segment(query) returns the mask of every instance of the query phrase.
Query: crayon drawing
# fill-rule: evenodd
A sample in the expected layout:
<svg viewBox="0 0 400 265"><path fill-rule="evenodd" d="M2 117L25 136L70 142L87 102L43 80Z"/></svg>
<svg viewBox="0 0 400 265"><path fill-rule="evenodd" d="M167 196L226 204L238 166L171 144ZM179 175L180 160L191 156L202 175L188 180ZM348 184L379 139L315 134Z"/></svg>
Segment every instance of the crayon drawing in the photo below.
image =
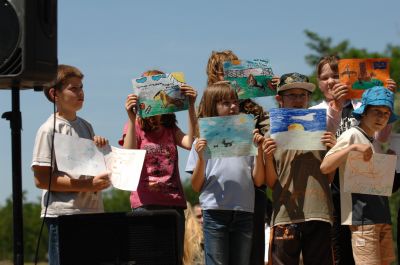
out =
<svg viewBox="0 0 400 265"><path fill-rule="evenodd" d="M270 121L271 127L270 132L271 138L275 139L278 148L293 150L326 150L326 147L321 142L321 138L326 130L326 109L297 109L275 108L270 110Z"/></svg>
<svg viewBox="0 0 400 265"><path fill-rule="evenodd" d="M183 73L177 72L179 73L163 74L138 78L132 80L134 91L134 93L138 95L138 114L143 118L168 113L180 111L188 109L188 99L180 91L179 85L184 82Z"/></svg>
<svg viewBox="0 0 400 265"><path fill-rule="evenodd" d="M136 190L140 177L146 151L134 149L122 149L107 145L101 148L97 147L92 140L56 133L54 141L55 153L58 170L63 171L73 178L78 178L82 175L91 176L95 176L109 171L111 182L114 188L131 191Z"/></svg>
<svg viewBox="0 0 400 265"><path fill-rule="evenodd" d="M256 59L254 60L236 60L224 62L224 79L231 82L232 87L236 90L238 95L239 99L245 99L257 97L270 96L276 94L271 82L273 75L272 69L268 60Z"/></svg>
<svg viewBox="0 0 400 265"><path fill-rule="evenodd" d="M396 153L398 160L397 158L396 171L399 172L400 172L400 158L399 160L400 152L400 134L398 133L391 133L390 139L389 142L390 143L389 148Z"/></svg>
<svg viewBox="0 0 400 265"><path fill-rule="evenodd" d="M200 137L207 139L207 147L206 151L209 158L228 157L251 156L255 156L257 151L257 150L253 143L253 139L254 119L253 115L241 114L240 115L220 116L216 117L202 118L199 119Z"/></svg>
<svg viewBox="0 0 400 265"><path fill-rule="evenodd" d="M339 78L340 82L347 84L349 87L349 91L348 98L361 98L362 94L365 90L374 86L386 86L386 81L389 77L389 67L390 59L386 58L375 58L373 59L343 59L339 60Z"/></svg>
<svg viewBox="0 0 400 265"><path fill-rule="evenodd" d="M364 161L363 157L363 153L355 151L351 151L347 158L343 176L344 184L343 191L346 192L366 194L374 195L391 196L395 170L397 157L393 155L374 153L370 161Z"/></svg>

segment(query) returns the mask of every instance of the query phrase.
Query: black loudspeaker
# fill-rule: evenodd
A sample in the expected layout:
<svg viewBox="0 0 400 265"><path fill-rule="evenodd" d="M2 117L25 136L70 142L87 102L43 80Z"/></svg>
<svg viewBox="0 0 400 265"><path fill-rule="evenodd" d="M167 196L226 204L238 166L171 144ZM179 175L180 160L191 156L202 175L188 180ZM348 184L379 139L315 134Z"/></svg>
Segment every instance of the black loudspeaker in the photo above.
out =
<svg viewBox="0 0 400 265"><path fill-rule="evenodd" d="M177 212L173 210L160 210L156 211L139 213L120 213L86 214L62 216L59 217L59 235L60 265L163 265L172 265L181 264L180 254L178 254L183 252L178 239L184 231L179 231L179 217Z"/></svg>
<svg viewBox="0 0 400 265"><path fill-rule="evenodd" d="M35 88L50 84L55 80L57 71L57 0L0 0L0 89L4 89L13 87L24 88Z"/></svg>

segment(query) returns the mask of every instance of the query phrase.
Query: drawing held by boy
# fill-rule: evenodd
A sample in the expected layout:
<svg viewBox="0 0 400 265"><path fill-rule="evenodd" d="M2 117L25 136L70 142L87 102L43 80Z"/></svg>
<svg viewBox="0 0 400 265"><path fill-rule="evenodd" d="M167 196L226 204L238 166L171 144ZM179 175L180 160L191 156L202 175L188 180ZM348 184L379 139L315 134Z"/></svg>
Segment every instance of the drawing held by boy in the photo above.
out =
<svg viewBox="0 0 400 265"><path fill-rule="evenodd" d="M59 264L58 234L58 228L57 217L61 215L88 213L96 213L103 212L103 203L100 191L109 187L111 183L109 177L109 172L105 172L97 176L76 176L72 177L66 173L58 170L55 160L52 140L55 133L59 133L87 139L92 139L99 148L109 143L104 137L94 135L93 129L90 123L83 119L77 116L76 112L82 108L84 100L83 83L82 85L83 74L76 67L65 65L59 65L56 84L52 87L45 88L44 92L47 98L56 105L57 109L56 113L50 116L46 122L38 129L34 146L32 164L31 166L34 173L35 183L38 188L43 189L42 200L42 207L41 216L44 217L49 229L49 264L54 265Z"/></svg>
<svg viewBox="0 0 400 265"><path fill-rule="evenodd" d="M272 138L266 137L263 145L265 164L266 183L273 191L273 212L271 222L272 230L271 249L272 263L293 265L298 264L302 252L304 264L332 264L333 260L331 250L331 243L330 232L332 220L332 201L329 186L332 177L322 173L319 167L325 151L287 150L280 148ZM308 108L310 96L315 87L306 76L296 73L290 73L281 76L281 81L277 89L276 99L281 108L299 108L304 109ZM329 148L336 143L333 132L325 132L320 141Z"/></svg>
<svg viewBox="0 0 400 265"><path fill-rule="evenodd" d="M388 198L384 196L351 193L343 192L344 179L343 178L344 169L346 165L349 151L358 151L363 153L364 160L370 160L374 152L381 152L379 146L374 145L375 140L374 136L381 131L389 124L399 119L393 112L394 108L394 96L391 91L383 87L378 86L369 89L364 92L362 96L361 106L353 111L353 116L359 121L359 125L351 128L341 134L337 141L336 145L328 151L321 165L321 171L326 173L335 171L339 167L340 185L341 223L344 225L349 225L351 232L353 256L356 264L390 264L394 259L392 236L391 222Z"/></svg>

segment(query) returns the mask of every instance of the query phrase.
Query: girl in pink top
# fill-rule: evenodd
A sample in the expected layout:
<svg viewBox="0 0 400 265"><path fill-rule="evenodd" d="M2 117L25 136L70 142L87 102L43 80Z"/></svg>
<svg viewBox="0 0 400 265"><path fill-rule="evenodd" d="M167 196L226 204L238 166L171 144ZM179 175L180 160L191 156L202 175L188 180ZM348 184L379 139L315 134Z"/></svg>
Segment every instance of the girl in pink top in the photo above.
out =
<svg viewBox="0 0 400 265"><path fill-rule="evenodd" d="M184 214L183 210L187 207L180 178L178 164L178 154L177 145L185 149L190 150L193 142L194 132L197 122L194 105L197 94L196 90L184 83L181 87L181 92L189 98L189 105L188 114L189 118L187 134L183 133L177 125L175 114L166 114L154 116L146 118L137 117L134 110L137 103L138 96L134 94L129 94L126 100L125 106L129 119L124 128L123 137L120 143L124 148L131 149L146 149L146 154L137 190L132 192L130 196L130 201L133 211L149 211L163 209L176 209L180 217L180 231L184 232ZM144 73L143 76L151 76L165 73L157 70L151 70ZM180 240L181 247L183 245L183 233L181 233Z"/></svg>

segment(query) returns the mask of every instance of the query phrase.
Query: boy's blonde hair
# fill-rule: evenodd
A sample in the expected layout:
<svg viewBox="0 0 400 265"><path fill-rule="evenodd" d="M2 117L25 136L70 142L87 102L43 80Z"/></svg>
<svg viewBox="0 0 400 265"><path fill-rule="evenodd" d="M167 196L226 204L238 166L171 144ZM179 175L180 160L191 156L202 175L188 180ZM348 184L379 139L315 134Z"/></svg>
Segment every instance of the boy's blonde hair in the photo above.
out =
<svg viewBox="0 0 400 265"><path fill-rule="evenodd" d="M330 67L334 73L338 73L338 63L340 58L338 56L334 55L331 55L327 56L321 57L319 62L317 66L317 77L318 79L322 71L322 69L325 64L329 64Z"/></svg>
<svg viewBox="0 0 400 265"><path fill-rule="evenodd" d="M58 66L56 82L55 82L54 86L44 88L44 93L46 97L50 102L54 102L49 93L50 89L53 88L56 90L61 91L63 85L65 81L69 78L76 77L81 79L85 78L82 72L76 67L68 65L60 64Z"/></svg>
<svg viewBox="0 0 400 265"><path fill-rule="evenodd" d="M173 113L167 113L169 114L165 114L161 115L161 123L164 127L169 128L176 126L177 122L176 115ZM154 128L151 117L146 118L142 118L138 117L138 122L142 130L148 132L153 130ZM164 74L166 74L165 73L159 70L153 69L151 70L145 71L142 75L142 77L146 77L155 75Z"/></svg>
<svg viewBox="0 0 400 265"><path fill-rule="evenodd" d="M230 50L223 50L223 51L216 52L218 51L212 51L212 53L208 61L206 72L208 77L207 84L209 86L219 81L218 74L223 74L223 63L226 61L238 60L238 57Z"/></svg>
<svg viewBox="0 0 400 265"><path fill-rule="evenodd" d="M198 112L198 118L218 116L217 107L217 103L225 99L230 99L234 98L238 100L237 92L233 89L228 81L220 81L208 86L205 90L199 105Z"/></svg>

